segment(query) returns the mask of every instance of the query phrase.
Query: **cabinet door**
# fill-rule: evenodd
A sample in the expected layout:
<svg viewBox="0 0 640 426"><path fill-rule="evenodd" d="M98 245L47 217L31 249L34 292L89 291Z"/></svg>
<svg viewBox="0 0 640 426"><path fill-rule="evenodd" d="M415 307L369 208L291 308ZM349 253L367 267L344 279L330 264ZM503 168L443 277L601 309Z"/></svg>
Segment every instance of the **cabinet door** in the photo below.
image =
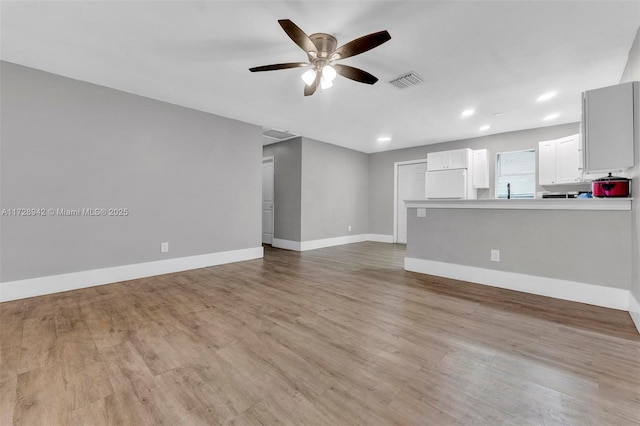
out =
<svg viewBox="0 0 640 426"><path fill-rule="evenodd" d="M583 121L585 136L585 146L586 158L585 171L590 172L605 172L617 171L632 167L634 163L633 140L634 134L633 111L633 82L584 92L583 105Z"/></svg>
<svg viewBox="0 0 640 426"><path fill-rule="evenodd" d="M555 149L556 147L555 140L545 141L539 142L539 172L538 170L539 185L548 185L556 183L556 154Z"/></svg>
<svg viewBox="0 0 640 426"><path fill-rule="evenodd" d="M448 151L443 151L441 152L427 153L427 170L429 171L444 170L449 168L449 160L450 156Z"/></svg>
<svg viewBox="0 0 640 426"><path fill-rule="evenodd" d="M473 150L473 188L489 188L489 178L488 157L488 153L487 149L483 149L479 150Z"/></svg>
<svg viewBox="0 0 640 426"><path fill-rule="evenodd" d="M466 149L461 149L455 150L448 151L449 155L449 169L465 169L469 167L469 163L470 157L469 159L470 150Z"/></svg>
<svg viewBox="0 0 640 426"><path fill-rule="evenodd" d="M562 184L579 182L581 181L579 165L579 135L575 135L556 140L555 145L555 183Z"/></svg>

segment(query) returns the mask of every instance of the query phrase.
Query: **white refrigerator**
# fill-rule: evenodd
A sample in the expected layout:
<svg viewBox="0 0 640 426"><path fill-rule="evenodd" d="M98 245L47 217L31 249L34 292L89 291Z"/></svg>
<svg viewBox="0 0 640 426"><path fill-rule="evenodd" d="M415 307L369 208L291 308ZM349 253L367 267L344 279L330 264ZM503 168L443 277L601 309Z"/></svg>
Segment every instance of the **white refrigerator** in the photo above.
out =
<svg viewBox="0 0 640 426"><path fill-rule="evenodd" d="M427 154L427 170L425 174L425 199L477 199L477 191L473 184L474 158L473 151L468 148L461 149L435 152Z"/></svg>
<svg viewBox="0 0 640 426"><path fill-rule="evenodd" d="M430 199L464 199L468 198L468 191L469 181L467 169L456 169L452 170L427 171L425 175L425 198Z"/></svg>

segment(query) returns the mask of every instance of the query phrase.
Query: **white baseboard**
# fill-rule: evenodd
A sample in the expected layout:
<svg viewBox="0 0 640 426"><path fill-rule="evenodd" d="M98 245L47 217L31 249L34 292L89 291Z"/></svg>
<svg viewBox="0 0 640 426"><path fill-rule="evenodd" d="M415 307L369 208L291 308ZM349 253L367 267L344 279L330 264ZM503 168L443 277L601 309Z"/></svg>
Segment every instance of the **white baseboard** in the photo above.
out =
<svg viewBox="0 0 640 426"><path fill-rule="evenodd" d="M272 247L274 247L289 250L297 251L301 251L301 242L276 238L272 238Z"/></svg>
<svg viewBox="0 0 640 426"><path fill-rule="evenodd" d="M630 292L629 297L629 305L628 310L633 321L639 333L640 333L640 302L633 292Z"/></svg>
<svg viewBox="0 0 640 426"><path fill-rule="evenodd" d="M14 281L0 283L0 302L8 301L67 291L141 278L194 269L259 258L263 258L263 247L250 248L178 258L92 270Z"/></svg>
<svg viewBox="0 0 640 426"><path fill-rule="evenodd" d="M301 251L311 250L328 247L367 241L368 234L360 234L358 235L350 235L331 238L314 240L306 241L301 241Z"/></svg>
<svg viewBox="0 0 640 426"><path fill-rule="evenodd" d="M571 281L475 267L415 258L405 258L405 270L460 280L507 289L578 302L626 311L629 309L630 292L627 290Z"/></svg>
<svg viewBox="0 0 640 426"><path fill-rule="evenodd" d="M297 251L304 251L335 246L360 242L369 241L389 243L393 243L393 235L373 234L359 234L323 239L304 241L300 242L296 241L273 238L272 243L273 247Z"/></svg>
<svg viewBox="0 0 640 426"><path fill-rule="evenodd" d="M367 241L379 242L388 243L393 243L393 235L377 234L367 234Z"/></svg>

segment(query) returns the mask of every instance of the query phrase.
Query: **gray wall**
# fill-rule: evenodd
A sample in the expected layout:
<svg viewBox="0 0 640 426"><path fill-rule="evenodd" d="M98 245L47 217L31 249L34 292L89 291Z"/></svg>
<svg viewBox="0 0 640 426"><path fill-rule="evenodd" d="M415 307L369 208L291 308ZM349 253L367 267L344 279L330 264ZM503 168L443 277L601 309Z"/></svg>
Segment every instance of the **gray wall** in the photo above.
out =
<svg viewBox="0 0 640 426"><path fill-rule="evenodd" d="M624 83L632 81L640 81L640 27L637 32L633 43L628 56L628 60L625 66L621 79L620 83Z"/></svg>
<svg viewBox="0 0 640 426"><path fill-rule="evenodd" d="M363 153L303 137L302 156L302 241L306 241L350 235L364 234L369 232L368 213L368 155ZM350 224L352 231L347 231Z"/></svg>
<svg viewBox="0 0 640 426"><path fill-rule="evenodd" d="M260 212L262 139L260 127L82 82L8 63L1 62L1 187L0 208L129 208L128 217L1 217L1 281L7 281L260 246L261 224ZM170 253L159 253L162 241L170 242Z"/></svg>
<svg viewBox="0 0 640 426"><path fill-rule="evenodd" d="M448 209L428 209L426 218L418 218L414 209L409 209L408 225L411 232L408 236L407 257L418 258L470 266L587 283L610 287L629 289L631 282L631 241L629 237L632 213L628 211L564 211L530 210ZM500 249L500 262L490 262L490 249Z"/></svg>
<svg viewBox="0 0 640 426"><path fill-rule="evenodd" d="M363 153L304 137L299 137L291 140L263 146L263 156L274 156L275 160L275 224L274 237L297 242L368 233L368 155ZM348 225L352 225L352 231L348 231Z"/></svg>
<svg viewBox="0 0 640 426"><path fill-rule="evenodd" d="M640 299L640 208L637 201L634 200L633 206L632 252L633 256L632 269L633 283L631 289L638 301ZM628 61L621 79L621 83L625 83L631 81L640 81L640 28L637 33L631 49L629 53ZM640 199L640 113L636 113L635 119L636 123L635 127L636 129L634 150L635 160L635 167L626 175L633 180L634 186L632 194L636 200ZM640 105L640 95L636 93L636 99Z"/></svg>
<svg viewBox="0 0 640 426"><path fill-rule="evenodd" d="M577 133L579 129L579 123L571 123L562 125L505 133L470 139L454 141L418 147L376 153L369 156L369 232L375 234L393 235L394 162L426 158L427 152L432 152L463 148L481 149L485 148L489 150L490 189L478 190L478 198L494 198L495 166L495 154L499 152L537 148L539 141L555 139ZM537 190L559 191L568 188L538 186ZM584 189L589 190L589 185L569 186L569 190Z"/></svg>
<svg viewBox="0 0 640 426"><path fill-rule="evenodd" d="M274 238L295 241L301 241L301 231L302 201L301 197L302 167L302 139L300 137L293 139L265 146L263 152L263 157L274 156Z"/></svg>

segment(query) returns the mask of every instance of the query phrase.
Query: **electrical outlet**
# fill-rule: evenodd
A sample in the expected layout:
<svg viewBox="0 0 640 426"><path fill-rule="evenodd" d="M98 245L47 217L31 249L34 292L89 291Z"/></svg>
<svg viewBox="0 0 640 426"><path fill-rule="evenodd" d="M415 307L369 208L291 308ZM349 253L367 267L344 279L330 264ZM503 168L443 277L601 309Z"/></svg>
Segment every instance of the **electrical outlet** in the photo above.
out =
<svg viewBox="0 0 640 426"><path fill-rule="evenodd" d="M351 225L348 226L348 231L350 232L352 229Z"/></svg>
<svg viewBox="0 0 640 426"><path fill-rule="evenodd" d="M426 208L417 208L417 217L426 217Z"/></svg>
<svg viewBox="0 0 640 426"><path fill-rule="evenodd" d="M162 242L161 245L161 253L165 253L169 251L169 243L167 242Z"/></svg>
<svg viewBox="0 0 640 426"><path fill-rule="evenodd" d="M491 250L491 261L499 262L500 260L500 250L492 249Z"/></svg>

